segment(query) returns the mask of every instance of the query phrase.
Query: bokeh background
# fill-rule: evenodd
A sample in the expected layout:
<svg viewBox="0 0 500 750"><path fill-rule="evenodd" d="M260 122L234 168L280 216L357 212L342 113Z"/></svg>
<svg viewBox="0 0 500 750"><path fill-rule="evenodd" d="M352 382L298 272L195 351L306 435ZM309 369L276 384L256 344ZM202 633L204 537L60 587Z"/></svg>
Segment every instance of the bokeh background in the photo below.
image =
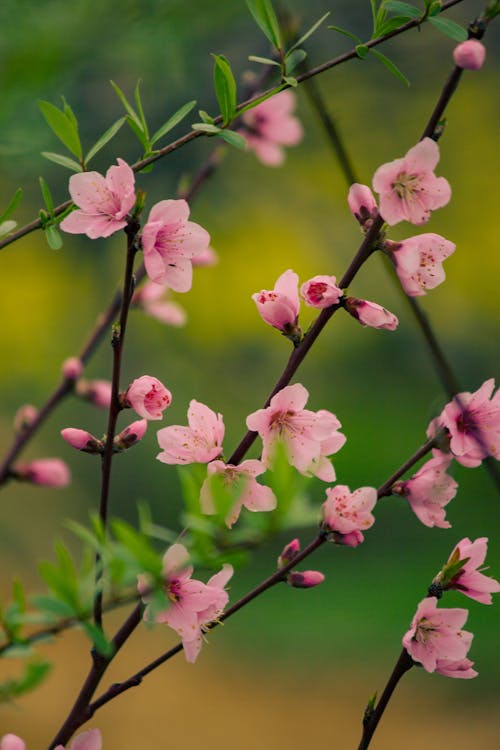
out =
<svg viewBox="0 0 500 750"><path fill-rule="evenodd" d="M363 708L374 691L381 690L400 649L400 640L431 578L461 537L492 536L489 563L499 573L497 496L485 470L454 467L460 493L448 507L449 530L424 528L400 499L385 500L376 511L377 522L359 549L323 548L310 563L328 576L324 586L306 592L283 587L261 598L212 635L196 666L185 665L182 654L103 710L90 725L102 728L105 748L175 745L272 750L303 746L356 747ZM298 113L306 129L302 145L290 150L281 169L263 168L252 154L232 150L193 203L192 218L209 229L220 260L216 267L196 271L192 292L178 297L190 319L185 329L167 328L136 312L131 315L123 384L144 373L156 375L173 391L174 401L163 424L183 423L189 399L197 398L224 414L228 455L241 437L246 415L261 405L288 357L289 343L261 321L249 296L292 267L303 280L320 273L342 275L361 238L347 207L345 179L303 91L298 91ZM101 3L6 0L1 5L0 205L4 206L20 184L26 195L16 217L21 224L32 219L42 205L37 178L43 174L58 202L66 199L68 172L44 160L39 151L62 151L37 110L37 98L58 104L63 94L78 115L83 142L89 146L123 111L108 82L112 78L129 96L140 77L145 108L153 130L189 98L215 115L210 51L228 56L238 77L259 67L247 61L248 54L267 55L267 45L241 0L105 0ZM381 302L401 318L397 333L360 328L349 316L336 315L296 377L311 391L310 408L336 412L349 441L334 461L339 481L352 487L381 484L423 441L427 424L446 400L407 306L378 258L372 258L353 283L352 294ZM422 301L465 388L472 391L498 372L498 151L498 28L487 36L488 60L482 72L467 74L449 109L439 170L453 185L453 202L433 216L427 228L454 240L458 250L446 263L447 282ZM76 352L120 280L124 239L117 235L106 241L68 236L61 251L50 250L39 232L1 251L1 447L10 445L14 412L23 403L41 404L59 377L61 361ZM373 59L353 61L321 76L318 84L344 138L361 181L369 183L376 166L403 154L419 137L449 71L454 43L427 26L390 42L384 49L412 81L408 90ZM474 681L452 680L414 669L404 680L373 742L373 748L470 747L493 749L500 726L493 710L498 681L496 613L451 593L445 604L470 608L468 628L476 633L471 654L481 675ZM106 415L70 399L60 407L26 451L24 457L61 456L72 466L73 484L61 491L11 484L3 488L0 509L0 594L7 599L14 575L38 591L37 563L52 556L55 536L79 549L64 525L68 517L85 523L99 493L97 464L88 456L74 453L59 437L60 428L74 424L102 434ZM45 747L71 705L88 663L84 635L74 631L39 650L54 661L53 673L36 693L0 708L0 735L10 730L24 737L31 749ZM175 527L179 506L177 471L155 461L157 447L154 426L142 443L114 468L111 512L133 521L138 498L150 502L156 522ZM180 180L193 175L214 146L213 140L199 139L138 177L138 185L148 192L148 205L175 194ZM104 683L123 678L176 642L172 632L156 628L136 633ZM266 544L232 582L231 598L237 598L271 571L288 534ZM369 0L336 1L329 22L369 37ZM93 163L102 172L119 156L131 162L140 157L138 145L126 127ZM311 39L309 63L319 63L349 48L346 39L324 28ZM283 2L307 26L333 6L322 0ZM89 377L110 377L110 349L105 344L86 370ZM450 16L464 24L481 10L482 3L465 1ZM21 673L21 664L10 658L0 665L2 679ZM311 492L319 507L325 491L318 481ZM400 240L412 232L398 225L390 236ZM296 530L304 543L315 533L312 528Z"/></svg>

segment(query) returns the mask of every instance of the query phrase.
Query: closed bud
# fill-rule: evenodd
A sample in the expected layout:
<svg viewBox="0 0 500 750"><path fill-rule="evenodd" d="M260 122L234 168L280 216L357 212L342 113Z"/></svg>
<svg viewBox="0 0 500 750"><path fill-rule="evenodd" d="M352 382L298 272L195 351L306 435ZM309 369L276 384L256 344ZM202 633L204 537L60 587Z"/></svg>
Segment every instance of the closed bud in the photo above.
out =
<svg viewBox="0 0 500 750"><path fill-rule="evenodd" d="M134 422L127 427L114 438L114 448L119 451L128 449L140 441L146 432L147 428L147 419L139 420Z"/></svg>
<svg viewBox="0 0 500 750"><path fill-rule="evenodd" d="M65 487L71 482L71 474L69 469L65 463L60 459L56 458L48 458L46 459L40 459L25 463L19 463L14 466L11 471L11 475L19 480L31 482L33 484L51 487Z"/></svg>
<svg viewBox="0 0 500 750"><path fill-rule="evenodd" d="M300 543L298 539L294 539L288 544L285 547L278 558L278 570L282 569L292 561L298 554L300 550Z"/></svg>
<svg viewBox="0 0 500 750"><path fill-rule="evenodd" d="M485 60L486 50L483 44L479 41L475 39L470 39L461 43L455 47L453 54L454 61L457 66L464 69L475 70L479 70L482 66Z"/></svg>
<svg viewBox="0 0 500 750"><path fill-rule="evenodd" d="M63 362L62 369L62 373L65 378L75 381L82 376L83 368L83 363L78 357L72 357L67 359Z"/></svg>
<svg viewBox="0 0 500 750"><path fill-rule="evenodd" d="M10 733L3 736L0 740L0 750L26 750L26 746L23 740L16 735Z"/></svg>
<svg viewBox="0 0 500 750"><path fill-rule="evenodd" d="M369 187L355 182L349 189L348 198L348 204L351 211L365 233L371 225L373 220L378 214L378 207L372 192Z"/></svg>
<svg viewBox="0 0 500 750"><path fill-rule="evenodd" d="M292 571L287 578L287 583L294 588L311 588L320 584L325 580L325 576L321 572L312 570L310 571Z"/></svg>
<svg viewBox="0 0 500 750"><path fill-rule="evenodd" d="M89 432L78 428L66 428L61 431L61 435L66 442L72 447L78 450L89 453L94 454L102 453L104 449L103 441L96 438Z"/></svg>
<svg viewBox="0 0 500 750"><path fill-rule="evenodd" d="M79 380L75 388L76 394L82 398L101 408L109 408L111 401L111 395L112 389L111 382L104 380Z"/></svg>
<svg viewBox="0 0 500 750"><path fill-rule="evenodd" d="M24 431L31 425L38 415L38 410L34 405L27 404L20 407L16 413L14 420L14 425L15 431L19 433Z"/></svg>

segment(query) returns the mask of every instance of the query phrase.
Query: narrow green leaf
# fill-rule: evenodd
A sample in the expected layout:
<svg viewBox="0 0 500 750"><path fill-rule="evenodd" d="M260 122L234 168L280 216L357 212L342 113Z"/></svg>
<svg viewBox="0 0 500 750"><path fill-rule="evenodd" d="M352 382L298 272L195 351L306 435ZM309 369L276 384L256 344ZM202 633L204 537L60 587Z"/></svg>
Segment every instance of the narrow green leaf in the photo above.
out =
<svg viewBox="0 0 500 750"><path fill-rule="evenodd" d="M456 23L447 18L435 17L429 17L428 21L440 31L447 36L459 42L466 41L468 36L466 30Z"/></svg>
<svg viewBox="0 0 500 750"><path fill-rule="evenodd" d="M248 8L254 19L269 40L278 51L282 48L281 36L278 21L271 0L246 0Z"/></svg>
<svg viewBox="0 0 500 750"><path fill-rule="evenodd" d="M9 702L31 690L35 689L47 676L51 668L50 663L41 661L27 663L25 667L24 673L20 679L9 679L0 684L0 703Z"/></svg>
<svg viewBox="0 0 500 750"><path fill-rule="evenodd" d="M78 159L82 159L82 148L77 128L70 117L49 102L39 100L38 105L45 120L54 133L59 139Z"/></svg>
<svg viewBox="0 0 500 750"><path fill-rule="evenodd" d="M128 101L125 95L119 87L111 79L110 83L118 97L119 97L124 107L131 119L135 121L136 125L141 129L141 122L139 117L136 112L132 106Z"/></svg>
<svg viewBox="0 0 500 750"><path fill-rule="evenodd" d="M382 37L403 26L409 21L413 19L407 16L396 16L384 22L377 30L377 37L371 37L374 38Z"/></svg>
<svg viewBox="0 0 500 750"><path fill-rule="evenodd" d="M22 199L23 192L22 188L18 188L14 194L7 207L4 212L0 216L0 224L4 222L15 210L20 203Z"/></svg>
<svg viewBox="0 0 500 750"><path fill-rule="evenodd" d="M51 152L41 152L42 156L51 161L57 164L65 167L75 172L83 172L81 164L70 158L63 155Z"/></svg>
<svg viewBox="0 0 500 750"><path fill-rule="evenodd" d="M97 552L101 552L102 548L102 544L96 536L91 530L79 523L70 519L68 519L65 524L67 528L71 530L77 537L92 549Z"/></svg>
<svg viewBox="0 0 500 750"><path fill-rule="evenodd" d="M141 125L137 123L135 119L128 115L126 115L126 120L128 124L136 136L143 147L144 151L150 150L150 145L148 140L142 130Z"/></svg>
<svg viewBox="0 0 500 750"><path fill-rule="evenodd" d="M71 107L67 102L64 97L62 97L63 105L63 111L66 116L71 122L78 132L78 122L76 117Z"/></svg>
<svg viewBox="0 0 500 750"><path fill-rule="evenodd" d="M211 134L218 134L221 129L214 125L206 123L195 123L190 126L194 130L203 132Z"/></svg>
<svg viewBox="0 0 500 750"><path fill-rule="evenodd" d="M306 31L292 47L287 51L286 55L287 59L292 52L298 48L319 28L330 14L330 11L326 13Z"/></svg>
<svg viewBox="0 0 500 750"><path fill-rule="evenodd" d="M218 135L229 144L239 149L244 150L247 148L247 141L241 134L231 130L224 130L219 130Z"/></svg>
<svg viewBox="0 0 500 750"><path fill-rule="evenodd" d="M75 612L73 608L65 602L53 596L47 595L35 595L31 597L31 603L45 615L49 617L46 618L51 621L55 618L70 618L75 616Z"/></svg>
<svg viewBox="0 0 500 750"><path fill-rule="evenodd" d="M150 140L151 145L153 145L161 138L165 135L184 119L187 115L196 105L196 100L191 100L178 109L155 133Z"/></svg>
<svg viewBox="0 0 500 750"><path fill-rule="evenodd" d="M333 30L343 35L348 37L354 41L360 44L362 44L362 40L358 37L350 32L339 27L332 25L328 25L327 28L331 30Z"/></svg>
<svg viewBox="0 0 500 750"><path fill-rule="evenodd" d="M407 86L410 86L410 81L406 77L392 61L382 53L375 49L371 49L372 54L374 54L387 69L397 78Z"/></svg>
<svg viewBox="0 0 500 750"><path fill-rule="evenodd" d="M377 0L370 0L371 11L372 15L372 20L373 28L375 28L377 23Z"/></svg>
<svg viewBox="0 0 500 750"><path fill-rule="evenodd" d="M215 89L224 125L228 125L234 118L237 101L237 93L236 84L229 61L222 55L211 54L215 62L213 75Z"/></svg>
<svg viewBox="0 0 500 750"><path fill-rule="evenodd" d="M113 645L109 642L101 628L98 627L90 622L83 622L81 626L93 644L97 652L102 655L108 657L112 655L114 651Z"/></svg>
<svg viewBox="0 0 500 750"><path fill-rule="evenodd" d="M298 83L297 79L291 76L285 76L283 79L284 82L290 86L295 87L297 87Z"/></svg>
<svg viewBox="0 0 500 750"><path fill-rule="evenodd" d="M141 79L139 79L136 85L134 93L134 97L143 131L145 138L149 141L149 133L143 108L141 98L140 91Z"/></svg>
<svg viewBox="0 0 500 750"><path fill-rule="evenodd" d="M256 98L252 102L245 106L238 109L238 115L240 115L247 111L248 111L259 105L261 103L274 96L286 88L286 84L281 84L280 86L272 90L267 92L261 96Z"/></svg>
<svg viewBox="0 0 500 750"><path fill-rule="evenodd" d="M51 217L54 213L54 205L51 193L48 185L45 180L41 177L39 177L39 181L43 198L48 211Z"/></svg>
<svg viewBox="0 0 500 750"><path fill-rule="evenodd" d="M390 12L396 13L414 19L420 18L423 14L422 11L414 6L404 2L399 2L399 0L387 0L384 4L385 9Z"/></svg>
<svg viewBox="0 0 500 750"><path fill-rule="evenodd" d="M54 250L59 250L63 245L63 241L60 233L56 225L50 223L44 230L47 242L50 248Z"/></svg>
<svg viewBox="0 0 500 750"><path fill-rule="evenodd" d="M306 51L302 49L294 49L286 58L286 68L287 74L291 74L304 60L307 56Z"/></svg>
<svg viewBox="0 0 500 750"><path fill-rule="evenodd" d="M360 59L365 60L368 55L370 50L367 46L363 44L360 44L355 47L356 54Z"/></svg>
<svg viewBox="0 0 500 750"><path fill-rule="evenodd" d="M428 17L432 17L437 15L441 12L442 8L442 4L440 0L435 0L429 4L428 9Z"/></svg>
<svg viewBox="0 0 500 750"><path fill-rule="evenodd" d="M199 110L198 113L203 123L208 124L214 124L214 118L210 116L207 112L203 110Z"/></svg>
<svg viewBox="0 0 500 750"><path fill-rule="evenodd" d="M273 65L281 68L281 64L277 61L269 58L252 55L251 55L247 57L249 61L256 62L260 64L269 65Z"/></svg>
<svg viewBox="0 0 500 750"><path fill-rule="evenodd" d="M85 156L84 162L87 163L112 139L121 128L126 120L126 117L121 117L107 129Z"/></svg>

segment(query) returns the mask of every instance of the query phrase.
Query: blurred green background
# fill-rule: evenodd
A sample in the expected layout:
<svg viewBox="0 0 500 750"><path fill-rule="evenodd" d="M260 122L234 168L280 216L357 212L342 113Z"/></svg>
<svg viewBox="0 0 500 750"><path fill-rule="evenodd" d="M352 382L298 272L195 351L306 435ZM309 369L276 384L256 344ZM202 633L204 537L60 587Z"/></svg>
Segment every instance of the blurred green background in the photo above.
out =
<svg viewBox="0 0 500 750"><path fill-rule="evenodd" d="M399 652L401 638L429 582L458 540L493 534L498 530L498 500L487 472L454 467L460 493L448 507L449 530L424 528L400 499L385 500L376 511L377 522L358 550L326 547L310 563L328 576L322 588L304 592L282 587L258 600L212 636L196 667L184 665L182 656L102 711L90 725L103 728L105 748L203 742L205 747L277 749L324 743L336 748L355 747L361 713L372 692L381 690ZM173 391L174 401L161 425L183 423L190 398L199 399L225 415L225 451L228 456L241 437L246 415L260 407L287 360L290 344L261 321L249 296L260 288L272 288L279 274L292 267L303 280L317 274L342 275L361 238L347 207L345 179L303 91L298 91L298 113L305 127L304 142L289 152L283 169L263 168L252 154L228 149L224 162L193 203L192 218L209 229L220 263L196 271L192 292L177 297L189 315L187 328L176 330L133 312L125 355L123 384L145 373L157 376ZM59 104L63 94L78 115L83 142L88 148L123 111L108 82L112 78L129 96L140 77L146 113L153 130L188 99L197 98L199 107L216 114L210 51L228 56L238 77L259 67L247 61L248 54L265 55L270 51L241 0L106 0L102 3L6 0L1 5L0 125L1 207L21 184L26 196L16 216L20 224L32 219L42 205L37 177L44 175L58 203L66 199L68 172L44 160L39 151L62 151L37 110L37 98ZM334 461L339 481L352 487L381 484L425 439L425 427L446 400L408 308L379 259L374 256L357 277L350 292L381 303L401 318L397 333L362 328L346 315L336 315L295 378L310 390L309 408L335 411L349 440ZM487 36L488 62L480 73L467 73L449 109L438 172L452 183L453 199L425 228L455 241L458 250L446 263L447 282L422 301L466 390L472 391L498 372L498 288L497 173L499 33L494 27ZM76 352L120 280L124 246L120 234L106 241L67 236L62 250L52 251L38 232L1 251L1 448L10 445L14 412L22 403L42 404L59 377L61 361ZM454 42L426 26L389 42L383 49L412 81L408 90L375 60L353 61L321 76L317 82L344 138L361 181L369 183L376 166L401 155L417 141L449 71ZM498 677L494 611L450 594L445 604L470 608L467 628L476 634L471 653L481 677L473 681L452 680L414 670L406 677L372 747L376 748L465 747L492 748L497 727L491 707ZM70 464L74 479L70 488L60 491L13 484L3 488L0 510L1 595L8 598L12 577L19 576L37 590L36 564L51 556L55 535L74 544L63 523L70 517L85 522L99 495L99 475L93 458L73 452L58 436L62 426L80 426L101 435L105 428L105 414L70 399L59 408L22 457L61 456ZM53 673L40 690L12 705L0 706L0 733L16 731L33 747L44 747L68 709L86 668L86 643L74 632L42 650L56 662ZM175 526L180 507L176 470L158 463L154 423L142 443L114 465L111 512L134 521L136 500L148 500L157 522ZM193 175L214 146L213 140L199 139L136 178L151 204L175 194L180 180ZM283 2L307 27L329 9L331 22L367 38L369 31L369 0ZM160 629L135 635L109 679L121 679L176 641L171 633ZM271 571L288 535L267 544L231 584L234 600ZM119 156L132 163L142 154L126 126L92 164L102 172ZM350 48L348 40L324 28L311 39L309 65L317 64ZM111 352L105 344L87 369L88 377L110 378ZM450 16L464 24L482 10L482 3L465 1ZM499 576L499 536L490 540L489 563ZM21 666L11 659L0 666L1 677L18 674ZM413 233L410 227L397 226L390 237L399 240ZM312 491L319 508L325 489L318 480ZM298 531L304 545L316 531ZM313 316L307 308L301 318L304 329Z"/></svg>

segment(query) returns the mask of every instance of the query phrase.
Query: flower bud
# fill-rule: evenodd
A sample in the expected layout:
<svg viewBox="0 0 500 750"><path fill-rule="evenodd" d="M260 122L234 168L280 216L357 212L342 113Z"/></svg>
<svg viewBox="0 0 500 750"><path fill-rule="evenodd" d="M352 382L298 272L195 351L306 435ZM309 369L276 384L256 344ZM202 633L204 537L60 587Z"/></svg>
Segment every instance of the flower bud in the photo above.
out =
<svg viewBox="0 0 500 750"><path fill-rule="evenodd" d="M124 450L130 448L141 440L147 429L147 419L135 421L118 434L114 439L114 447L118 450Z"/></svg>
<svg viewBox="0 0 500 750"><path fill-rule="evenodd" d="M38 415L39 411L35 406L28 404L19 407L14 418L14 428L17 433L23 432L25 430L31 425Z"/></svg>
<svg viewBox="0 0 500 750"><path fill-rule="evenodd" d="M87 431L77 428L66 428L61 431L61 435L68 444L75 449L93 454L102 453L104 449L103 441L99 440Z"/></svg>
<svg viewBox="0 0 500 750"><path fill-rule="evenodd" d="M111 397L112 387L111 382L104 380L79 380L76 385L75 390L76 394L82 398L101 408L109 408L111 401Z"/></svg>
<svg viewBox="0 0 500 750"><path fill-rule="evenodd" d="M78 357L72 357L67 359L63 362L62 369L62 373L65 378L75 381L82 376L83 368L83 363Z"/></svg>
<svg viewBox="0 0 500 750"><path fill-rule="evenodd" d="M483 44L479 41L475 39L469 39L456 46L453 52L454 61L457 66L464 69L475 70L479 70L482 66L485 60L486 50Z"/></svg>
<svg viewBox="0 0 500 750"><path fill-rule="evenodd" d="M277 564L279 570L283 568L291 562L298 554L300 550L300 543L298 539L294 539L288 544L285 547L278 558Z"/></svg>
<svg viewBox="0 0 500 750"><path fill-rule="evenodd" d="M372 192L369 187L355 182L349 189L348 198L348 205L352 213L364 231L367 231L371 225L372 221L378 214L378 207Z"/></svg>
<svg viewBox="0 0 500 750"><path fill-rule="evenodd" d="M12 475L20 480L27 481L37 485L52 487L64 487L70 484L71 478L71 474L68 467L61 459L55 458L50 458L46 459L40 459L25 463L19 463L14 466L11 471Z"/></svg>
<svg viewBox="0 0 500 750"><path fill-rule="evenodd" d="M292 571L287 578L287 583L294 588L311 588L320 584L325 580L325 576L320 571L309 570L311 571Z"/></svg>
<svg viewBox="0 0 500 750"><path fill-rule="evenodd" d="M172 396L169 390L157 379L150 376L145 375L133 381L121 399L123 406L132 408L143 418L149 420L158 420L162 418L164 410L171 404Z"/></svg>
<svg viewBox="0 0 500 750"><path fill-rule="evenodd" d="M395 330L399 322L397 317L383 307L376 303L352 297L347 297L345 305L345 309L363 325L373 327L379 329Z"/></svg>
<svg viewBox="0 0 500 750"><path fill-rule="evenodd" d="M343 295L343 291L336 284L336 276L317 275L301 285L300 292L306 304L314 308L323 309L338 303L340 299Z"/></svg>
<svg viewBox="0 0 500 750"><path fill-rule="evenodd" d="M0 750L26 750L26 746L23 740L16 735L10 733L3 736L0 740Z"/></svg>

